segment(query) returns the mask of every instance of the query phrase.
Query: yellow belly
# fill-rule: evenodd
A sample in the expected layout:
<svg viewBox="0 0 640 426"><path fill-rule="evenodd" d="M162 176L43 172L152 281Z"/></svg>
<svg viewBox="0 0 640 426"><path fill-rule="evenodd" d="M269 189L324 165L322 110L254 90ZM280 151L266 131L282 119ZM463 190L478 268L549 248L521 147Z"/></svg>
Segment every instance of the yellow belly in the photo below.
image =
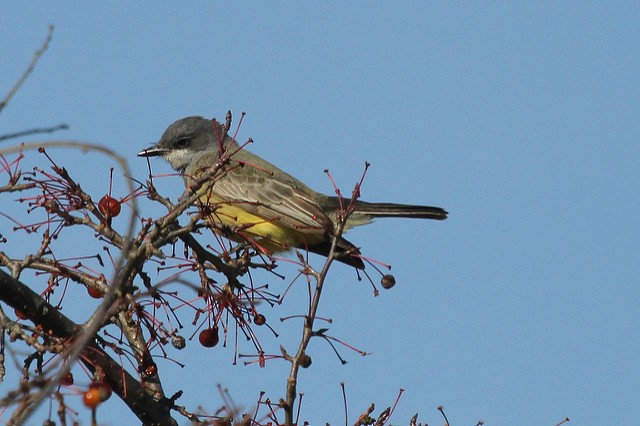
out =
<svg viewBox="0 0 640 426"><path fill-rule="evenodd" d="M211 211L207 219L232 227L233 231L270 253L282 252L297 247L302 248L310 244L315 244L321 242L319 235L310 235L280 224L276 218L269 220L255 215L244 210L242 202L231 202L215 200L210 196L201 198L200 201L211 207ZM240 242L244 239L229 237Z"/></svg>

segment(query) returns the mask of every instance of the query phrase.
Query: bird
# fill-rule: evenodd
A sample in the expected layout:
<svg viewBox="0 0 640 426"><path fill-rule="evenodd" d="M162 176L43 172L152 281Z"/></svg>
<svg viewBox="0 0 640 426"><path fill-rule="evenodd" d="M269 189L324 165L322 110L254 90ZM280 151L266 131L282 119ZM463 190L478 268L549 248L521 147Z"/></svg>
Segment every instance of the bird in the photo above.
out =
<svg viewBox="0 0 640 426"><path fill-rule="evenodd" d="M331 249L338 227L338 221L347 206L351 206L352 210L344 225L343 231L369 223L378 218L409 218L443 220L448 217L448 212L439 207L403 204L370 202L326 195L315 191L298 179L241 146L227 132L229 125L199 116L190 116L176 121L167 128L157 143L139 152L138 157L163 157L175 171L181 174L187 188L199 184L197 202L210 221L230 227L238 240L248 241L261 252L269 255L294 249L306 250L327 257L332 255ZM358 269L365 269L359 248L341 235L337 239L333 253L334 259ZM197 181L217 164L223 168L222 173L209 173L210 179L204 182Z"/></svg>

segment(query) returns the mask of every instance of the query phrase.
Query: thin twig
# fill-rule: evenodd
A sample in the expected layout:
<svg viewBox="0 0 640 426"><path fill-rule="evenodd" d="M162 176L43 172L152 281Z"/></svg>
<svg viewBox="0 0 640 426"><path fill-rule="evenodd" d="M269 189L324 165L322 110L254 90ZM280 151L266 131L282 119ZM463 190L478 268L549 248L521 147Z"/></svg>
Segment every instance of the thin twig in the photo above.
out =
<svg viewBox="0 0 640 426"><path fill-rule="evenodd" d="M31 62L20 78L0 103L0 113L11 99L17 92L28 77L33 71L36 64L42 55L48 48L53 36L54 26L50 25L48 29L48 33L46 38L42 46L39 50L35 52L34 56Z"/></svg>
<svg viewBox="0 0 640 426"><path fill-rule="evenodd" d="M298 374L302 359L306 354L306 350L314 334L313 327L319 306L321 295L328 272L336 256L336 251L338 242L344 231L344 228L350 212L346 212L344 216L339 220L335 234L332 239L330 250L322 270L318 272L312 269L306 264L310 274L315 278L316 282L315 292L313 294L308 313L305 319L303 327L303 335L297 353L291 360L291 370L287 384L285 414L285 425L294 425L293 412L293 407L297 393L297 382Z"/></svg>
<svg viewBox="0 0 640 426"><path fill-rule="evenodd" d="M4 141L4 140L22 137L37 134L52 133L59 130L68 130L70 125L63 123L56 126L41 128L37 128L31 129L9 134L4 135L0 135L0 141Z"/></svg>

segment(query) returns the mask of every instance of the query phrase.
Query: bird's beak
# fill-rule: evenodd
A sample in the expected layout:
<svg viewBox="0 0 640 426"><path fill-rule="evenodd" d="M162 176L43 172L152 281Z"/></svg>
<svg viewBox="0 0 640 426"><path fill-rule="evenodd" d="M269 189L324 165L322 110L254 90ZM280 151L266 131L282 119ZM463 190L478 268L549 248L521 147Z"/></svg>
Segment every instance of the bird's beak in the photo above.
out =
<svg viewBox="0 0 640 426"><path fill-rule="evenodd" d="M169 150L165 148L153 147L140 151L137 155L137 156L142 157L152 157L163 156L169 152Z"/></svg>

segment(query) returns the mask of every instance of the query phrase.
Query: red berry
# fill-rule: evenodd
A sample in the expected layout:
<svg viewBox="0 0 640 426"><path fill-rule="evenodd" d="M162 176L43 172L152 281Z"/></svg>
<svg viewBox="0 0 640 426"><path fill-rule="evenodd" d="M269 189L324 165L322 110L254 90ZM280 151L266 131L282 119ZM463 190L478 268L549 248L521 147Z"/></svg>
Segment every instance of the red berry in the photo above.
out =
<svg viewBox="0 0 640 426"><path fill-rule="evenodd" d="M98 204L98 208L101 213L107 217L114 217L119 215L121 210L121 203L117 200L109 195L104 195L101 199Z"/></svg>
<svg viewBox="0 0 640 426"><path fill-rule="evenodd" d="M98 299L103 297L102 293L99 289L95 287L87 286L87 291L89 295L93 298Z"/></svg>
<svg viewBox="0 0 640 426"><path fill-rule="evenodd" d="M151 377L156 375L157 373L157 366L155 363L151 363L145 367L143 371L144 378L145 377Z"/></svg>
<svg viewBox="0 0 640 426"><path fill-rule="evenodd" d="M60 384L64 386L69 386L73 385L74 381L74 378L71 372L67 372L67 374L60 379Z"/></svg>
<svg viewBox="0 0 640 426"><path fill-rule="evenodd" d="M14 308L14 312L17 318L21 320L26 320L28 317L21 311L16 308L15 310Z"/></svg>
<svg viewBox="0 0 640 426"><path fill-rule="evenodd" d="M219 340L218 326L214 326L211 328L205 329L200 332L199 337L199 341L203 347L213 347L218 344Z"/></svg>

